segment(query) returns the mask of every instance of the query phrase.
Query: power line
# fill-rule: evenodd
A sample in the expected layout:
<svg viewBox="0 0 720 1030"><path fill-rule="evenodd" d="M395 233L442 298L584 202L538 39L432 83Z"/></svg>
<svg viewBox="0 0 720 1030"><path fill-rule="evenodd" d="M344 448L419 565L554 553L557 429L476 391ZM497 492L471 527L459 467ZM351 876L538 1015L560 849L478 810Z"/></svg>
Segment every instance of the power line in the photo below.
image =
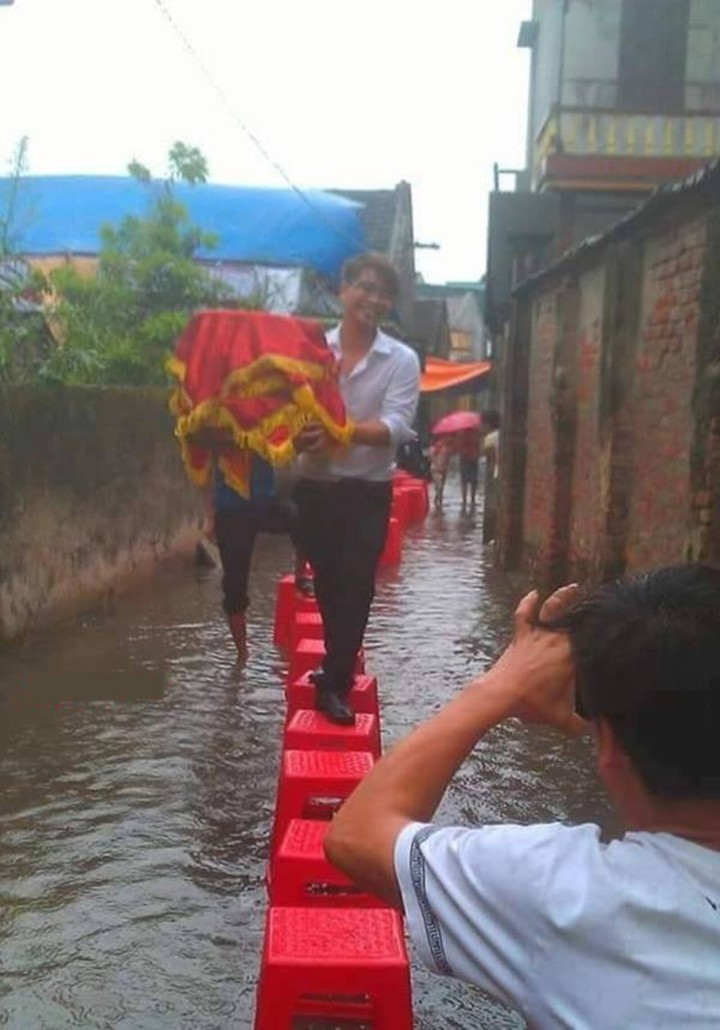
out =
<svg viewBox="0 0 720 1030"><path fill-rule="evenodd" d="M163 0L153 0L182 43L185 49L198 66L222 104L233 119L273 169L280 175L283 180L302 200L313 213L317 217L326 224L341 238L355 245L359 242L334 224L312 201L302 189L295 184L278 161L273 158L256 135L249 127L239 114L201 56L196 51L186 33L176 20Z"/></svg>

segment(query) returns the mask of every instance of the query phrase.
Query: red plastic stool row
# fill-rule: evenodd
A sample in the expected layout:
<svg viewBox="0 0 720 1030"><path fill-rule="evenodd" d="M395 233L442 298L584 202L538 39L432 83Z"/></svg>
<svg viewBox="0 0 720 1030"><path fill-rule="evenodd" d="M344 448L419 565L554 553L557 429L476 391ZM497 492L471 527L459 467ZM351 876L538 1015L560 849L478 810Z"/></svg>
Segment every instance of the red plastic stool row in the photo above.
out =
<svg viewBox="0 0 720 1030"><path fill-rule="evenodd" d="M274 823L271 841L271 862L291 820L299 818L331 819L333 815L373 766L375 760L372 754L366 751L348 751L298 750L287 750L282 753Z"/></svg>
<svg viewBox="0 0 720 1030"><path fill-rule="evenodd" d="M305 639L324 639L324 631L321 614L317 611L309 612L300 611L296 613L292 622L290 638L290 647L291 651L295 650L300 640Z"/></svg>
<svg viewBox="0 0 720 1030"><path fill-rule="evenodd" d="M312 613L318 611L316 599L305 597L295 589L295 575L290 574L279 579L276 596L274 627L274 642L277 646L285 648L290 647L293 619L298 612Z"/></svg>
<svg viewBox="0 0 720 1030"><path fill-rule="evenodd" d="M288 682L294 682L308 672L312 672L319 668L326 654L324 640L316 638L314 639L304 638L299 640L293 649L290 657L288 673ZM356 658L355 674L360 675L364 673L365 666L364 661L364 654L361 648Z"/></svg>
<svg viewBox="0 0 720 1030"><path fill-rule="evenodd" d="M398 508L406 514L406 524L423 520L427 516L428 506L428 495L427 484L421 480L406 480L394 485L393 494L393 499Z"/></svg>
<svg viewBox="0 0 720 1030"><path fill-rule="evenodd" d="M353 686L348 696L348 702L355 713L368 713L376 715L379 721L377 682L375 677L363 674L355 676ZM287 712L288 719L299 709L314 709L316 689L310 678L311 673L309 672L288 684L286 688Z"/></svg>
<svg viewBox="0 0 720 1030"><path fill-rule="evenodd" d="M384 548L379 561L380 566L390 566L399 564L401 560L402 546L402 534L400 522L397 517L390 517L388 524L388 529Z"/></svg>
<svg viewBox="0 0 720 1030"><path fill-rule="evenodd" d="M268 883L271 904L293 906L352 907L387 907L386 903L356 886L326 859L323 849L323 840L329 825L329 821L300 819L291 819L270 864Z"/></svg>
<svg viewBox="0 0 720 1030"><path fill-rule="evenodd" d="M322 713L309 709L296 709L287 721L284 732L283 746L284 750L294 750L369 751L377 760L381 753L381 741L378 717L374 713L356 712L355 724L351 726L338 725L329 721Z"/></svg>

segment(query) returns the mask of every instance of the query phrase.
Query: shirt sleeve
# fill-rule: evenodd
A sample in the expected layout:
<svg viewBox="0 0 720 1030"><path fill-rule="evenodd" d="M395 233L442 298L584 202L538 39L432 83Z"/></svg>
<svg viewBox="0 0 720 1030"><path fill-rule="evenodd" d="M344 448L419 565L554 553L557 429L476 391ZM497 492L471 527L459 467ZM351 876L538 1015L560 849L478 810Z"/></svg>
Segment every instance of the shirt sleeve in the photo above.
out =
<svg viewBox="0 0 720 1030"><path fill-rule="evenodd" d="M539 954L547 947L548 935L547 903L559 868L566 866L565 856L573 851L575 829L554 824L524 827L508 825L473 828L443 827L414 823L403 829L395 848L395 869L404 904L409 932L421 960L433 971L471 982L508 1005L527 1014L543 985L536 982ZM593 833L588 845L597 848L597 836Z"/></svg>
<svg viewBox="0 0 720 1030"><path fill-rule="evenodd" d="M418 404L420 380L420 367L418 357L410 348L406 348L392 370L378 419L387 426L391 437L391 444L396 447L413 439L414 432L412 427Z"/></svg>

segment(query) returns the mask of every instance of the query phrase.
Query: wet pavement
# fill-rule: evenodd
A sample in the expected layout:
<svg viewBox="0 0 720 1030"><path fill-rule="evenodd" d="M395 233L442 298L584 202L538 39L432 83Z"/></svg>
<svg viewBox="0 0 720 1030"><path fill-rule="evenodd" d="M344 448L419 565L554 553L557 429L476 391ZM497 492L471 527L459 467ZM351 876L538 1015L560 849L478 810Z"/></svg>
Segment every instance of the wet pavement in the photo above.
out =
<svg viewBox="0 0 720 1030"><path fill-rule="evenodd" d="M236 664L219 605L219 572L184 564L165 567L150 582L116 598L107 608L0 657L0 1024L16 1030L75 1028L125 1030L251 1028L266 901L263 878L275 792L283 710L284 656L271 644L276 580L292 566L286 540L264 537L256 551L252 579L251 658L243 670ZM461 515L456 485L452 482L444 511L408 533L400 568L382 575L366 645L368 667L380 683L385 748L488 664L508 637L511 610L525 585L493 571L490 551L482 545L480 520ZM594 773L588 743L564 740L549 731L509 723L492 732L463 768L439 811L442 821L598 821L609 827L608 808ZM472 988L438 978L413 967L416 1030L521 1027L522 1022ZM100 696L124 700L83 700Z"/></svg>

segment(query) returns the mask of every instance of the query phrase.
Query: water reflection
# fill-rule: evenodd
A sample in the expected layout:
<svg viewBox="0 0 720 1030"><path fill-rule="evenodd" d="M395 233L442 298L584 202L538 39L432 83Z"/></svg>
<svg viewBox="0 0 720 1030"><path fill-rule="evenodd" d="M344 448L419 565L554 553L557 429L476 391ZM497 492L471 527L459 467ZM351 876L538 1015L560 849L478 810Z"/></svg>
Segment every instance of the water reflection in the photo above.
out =
<svg viewBox="0 0 720 1030"><path fill-rule="evenodd" d="M271 645L275 582L292 562L287 542L267 537L256 552L250 619L251 659L244 670L236 665L220 610L218 572L181 566L163 569L151 586L116 599L113 607L4 656L0 670L0 789L3 800L0 818L0 1022L12 1028L207 1028L251 1026L265 906L264 875L281 731L283 657ZM523 586L494 572L477 522L461 515L456 491L447 509L408 535L401 569L383 575L366 647L369 664L380 680L386 746L488 663L507 639L510 612ZM510 724L497 729L466 764L443 805L442 818L468 820L607 819L607 809L592 771L586 744L559 740L554 734ZM418 971L413 975L417 1030L517 1027L519 1022L477 992Z"/></svg>

